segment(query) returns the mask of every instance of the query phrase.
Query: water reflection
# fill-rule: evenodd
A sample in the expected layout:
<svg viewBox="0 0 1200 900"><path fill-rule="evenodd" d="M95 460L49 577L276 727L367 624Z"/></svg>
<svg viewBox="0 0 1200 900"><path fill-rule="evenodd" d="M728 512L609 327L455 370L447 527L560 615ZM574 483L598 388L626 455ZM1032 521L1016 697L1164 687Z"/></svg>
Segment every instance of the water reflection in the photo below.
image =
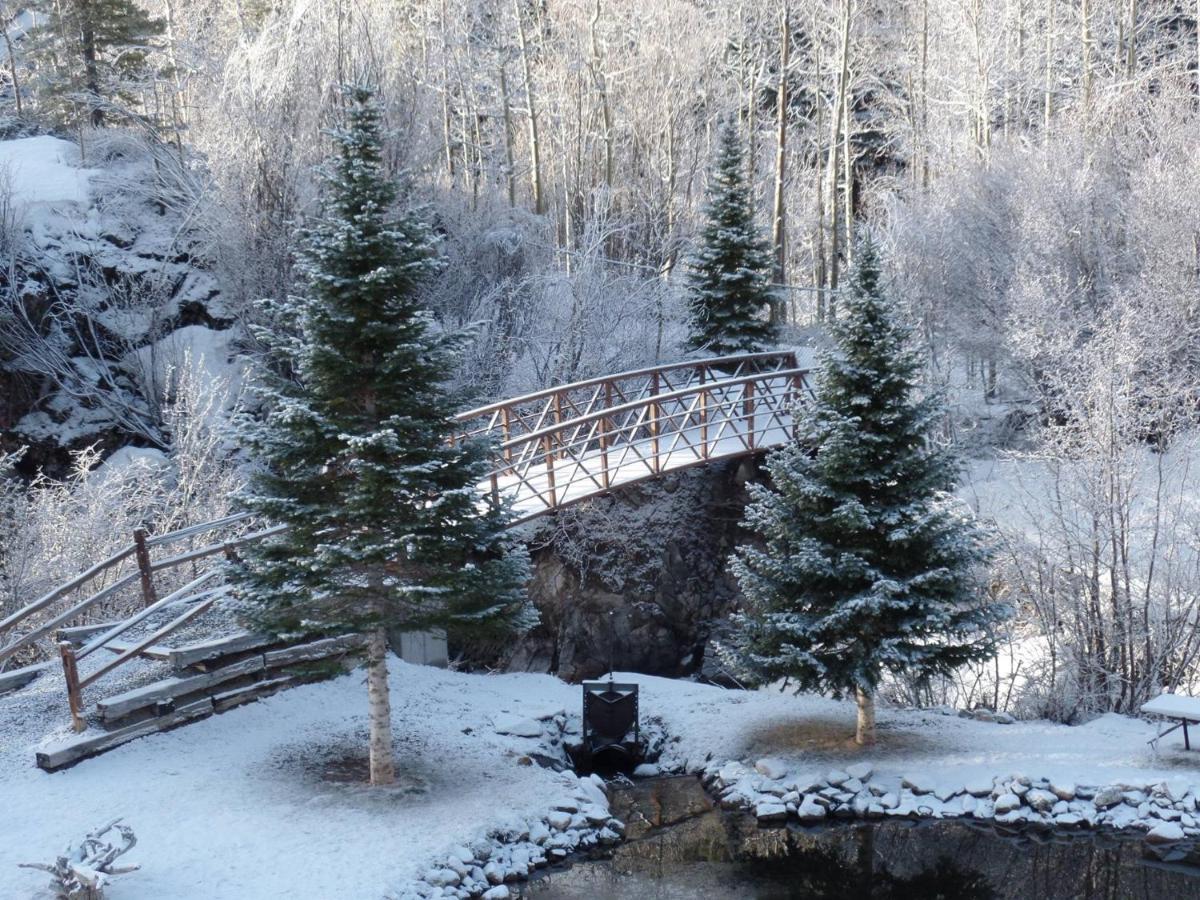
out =
<svg viewBox="0 0 1200 900"><path fill-rule="evenodd" d="M751 818L712 809L688 821L653 830L619 847L612 859L583 862L561 872L551 872L525 889L523 896L540 900L707 900L726 897L753 900L859 900L995 900L1025 898L1040 900L1169 900L1200 897L1200 856L1186 850L1156 851L1139 839L1087 834L1002 833L988 826L951 821L918 823L903 821L846 824L817 830L787 829L758 830ZM717 823L726 840L713 840Z"/></svg>

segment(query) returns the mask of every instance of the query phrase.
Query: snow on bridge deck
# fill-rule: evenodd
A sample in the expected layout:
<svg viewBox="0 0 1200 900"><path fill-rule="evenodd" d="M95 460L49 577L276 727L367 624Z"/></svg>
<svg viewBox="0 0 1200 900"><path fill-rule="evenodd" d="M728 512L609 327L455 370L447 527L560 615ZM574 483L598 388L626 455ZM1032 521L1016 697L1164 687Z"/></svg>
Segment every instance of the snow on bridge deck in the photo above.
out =
<svg viewBox="0 0 1200 900"><path fill-rule="evenodd" d="M806 370L799 368L793 353L767 353L683 363L635 371L562 386L467 412L456 418L464 430L458 439L483 437L497 441L492 472L480 488L491 502L508 502L521 522L623 486L694 465L756 453L785 443L791 435L793 406L810 396Z"/></svg>

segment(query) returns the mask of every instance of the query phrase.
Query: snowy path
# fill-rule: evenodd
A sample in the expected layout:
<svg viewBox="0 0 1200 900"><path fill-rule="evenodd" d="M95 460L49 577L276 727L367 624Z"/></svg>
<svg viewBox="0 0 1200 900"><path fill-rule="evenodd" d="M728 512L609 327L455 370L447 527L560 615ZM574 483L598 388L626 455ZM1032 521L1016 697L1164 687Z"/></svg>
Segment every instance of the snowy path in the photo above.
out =
<svg viewBox="0 0 1200 900"><path fill-rule="evenodd" d="M15 868L20 861L49 860L65 843L112 816L125 816L140 838L132 857L144 870L117 880L112 900L171 898L335 900L381 897L399 888L452 848L498 827L544 814L565 789L565 776L516 762L536 741L495 734L490 718L503 711L528 718L555 708L578 712L579 689L546 675L465 675L395 662L392 675L398 756L421 791L379 793L322 780L312 771L324 756L365 745L365 694L360 673L297 689L163 735L145 738L60 773L47 775L33 766L33 743L63 720L58 695L0 697L0 787L6 834L0 842L0 897L27 896L44 881L41 874ZM641 715L660 717L674 740L667 752L678 760L783 758L793 770L816 772L868 760L881 776L919 775L938 784L961 784L975 777L1016 773L1100 784L1127 779L1183 779L1200 784L1200 754L1184 754L1173 734L1157 756L1144 743L1155 731L1151 723L1110 715L1076 728L1038 722L999 725L917 711L880 709L880 746L865 751L848 744L854 720L854 704L771 692L740 692L629 673L618 677L642 684Z"/></svg>

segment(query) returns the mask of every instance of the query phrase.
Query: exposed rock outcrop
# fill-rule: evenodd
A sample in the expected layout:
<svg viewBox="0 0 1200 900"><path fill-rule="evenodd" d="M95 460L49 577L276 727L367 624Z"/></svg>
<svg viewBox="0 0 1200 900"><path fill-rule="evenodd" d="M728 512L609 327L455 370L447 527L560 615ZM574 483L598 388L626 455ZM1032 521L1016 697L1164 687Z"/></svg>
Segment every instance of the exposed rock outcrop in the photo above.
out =
<svg viewBox="0 0 1200 900"><path fill-rule="evenodd" d="M744 480L755 471L752 463L727 462L677 473L616 491L612 495L540 522L531 542L535 573L530 591L542 614L542 624L518 643L508 657L510 670L552 671L569 680L592 678L614 668L664 675L686 674L700 669L712 626L726 616L736 601L738 587L726 568L729 554L744 536L739 524L746 499Z"/></svg>

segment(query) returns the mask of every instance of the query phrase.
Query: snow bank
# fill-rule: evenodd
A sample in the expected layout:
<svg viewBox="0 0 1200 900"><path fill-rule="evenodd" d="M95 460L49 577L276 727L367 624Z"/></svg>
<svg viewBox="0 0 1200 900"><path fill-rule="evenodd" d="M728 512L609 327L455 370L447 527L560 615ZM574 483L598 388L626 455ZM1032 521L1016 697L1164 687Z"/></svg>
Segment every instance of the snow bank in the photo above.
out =
<svg viewBox="0 0 1200 900"><path fill-rule="evenodd" d="M49 136L39 136L0 142L0 173L5 173L10 184L13 200L19 207L40 204L59 206L66 204L87 205L90 201L90 180L99 170L80 167L80 151L74 143Z"/></svg>

